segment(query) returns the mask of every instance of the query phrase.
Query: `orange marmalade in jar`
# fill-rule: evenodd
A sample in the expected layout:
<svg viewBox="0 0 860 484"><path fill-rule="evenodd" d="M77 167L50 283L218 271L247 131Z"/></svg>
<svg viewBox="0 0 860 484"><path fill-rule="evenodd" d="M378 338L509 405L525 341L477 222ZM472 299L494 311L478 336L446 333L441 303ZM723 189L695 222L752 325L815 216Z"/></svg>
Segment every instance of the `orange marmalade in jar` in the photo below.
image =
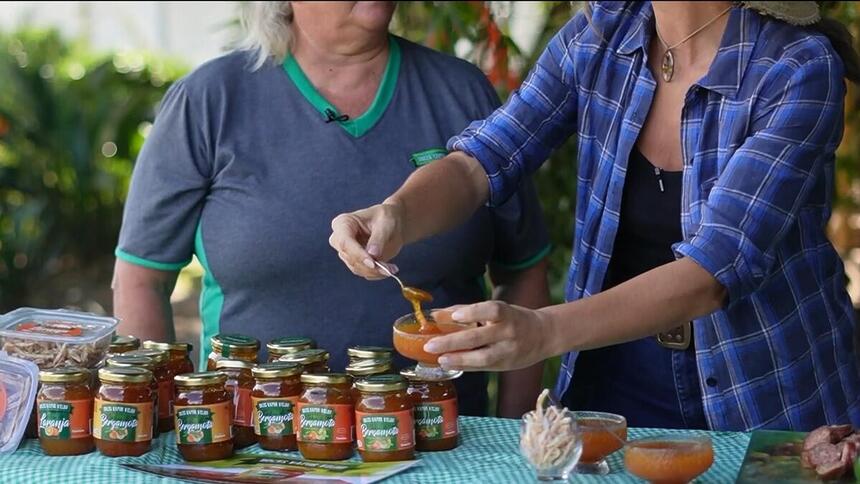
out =
<svg viewBox="0 0 860 484"><path fill-rule="evenodd" d="M159 384L154 375L155 367L155 363L152 358L144 356L137 356L125 354L122 354L109 357L106 361L106 366L110 368L142 368L154 373L151 383L151 387L155 398L155 408L159 409ZM159 421L158 410L153 415L153 437L158 437L160 433L159 428Z"/></svg>
<svg viewBox="0 0 860 484"><path fill-rule="evenodd" d="M297 363L303 365L303 372L309 374L328 373L330 370L327 364L330 356L329 352L323 349L311 349L289 354L282 356L278 361L290 363Z"/></svg>
<svg viewBox="0 0 860 484"><path fill-rule="evenodd" d="M305 374L300 375L303 389L297 404L296 418L298 422L298 430L297 434L298 448L304 458L314 460L344 460L353 456L354 408L351 393L351 382L348 375L335 373L323 374Z"/></svg>
<svg viewBox="0 0 860 484"><path fill-rule="evenodd" d="M231 393L233 405L233 418L232 427L234 448L239 449L247 447L257 442L252 422L251 392L254 386L254 382L251 371L254 365L246 361L221 359L217 364L218 371L227 375L225 386Z"/></svg>
<svg viewBox="0 0 860 484"><path fill-rule="evenodd" d="M407 383L400 375L374 375L358 381L354 384L361 395L355 403L357 449L363 461L370 462L410 460L414 458L415 444L415 435L412 398L407 394Z"/></svg>
<svg viewBox="0 0 860 484"><path fill-rule="evenodd" d="M316 345L312 339L303 337L286 337L284 338L278 338L271 341L267 344L268 360L269 363L276 361L282 356L310 349L314 349Z"/></svg>
<svg viewBox="0 0 860 484"><path fill-rule="evenodd" d="M137 337L129 335L117 335L112 338L108 351L108 355L115 355L124 353L135 350L140 348L140 341Z"/></svg>
<svg viewBox="0 0 860 484"><path fill-rule="evenodd" d="M212 371L217 369L217 362L221 359L232 359L246 361L255 364L257 363L260 346L259 340L248 336L237 334L220 334L212 337L210 341L212 350L208 356L207 365L207 371Z"/></svg>
<svg viewBox="0 0 860 484"><path fill-rule="evenodd" d="M178 375L174 378L176 387L175 412L175 432L177 446L185 461L208 461L228 458L233 454L234 446L232 438L233 406L232 395L225 387L228 376L220 372L203 372Z"/></svg>
<svg viewBox="0 0 860 484"><path fill-rule="evenodd" d="M359 392L354 384L362 379L375 375L391 374L393 370L391 360L369 360L352 361L346 368L346 372L354 381L352 389L353 399L358 402Z"/></svg>
<svg viewBox="0 0 860 484"><path fill-rule="evenodd" d="M413 367L401 370L401 374L409 381L407 392L412 399L415 406L414 410L416 438L416 450L423 451L438 451L454 449L458 444L458 409L457 394L452 380L432 381L423 381L417 376Z"/></svg>
<svg viewBox="0 0 860 484"><path fill-rule="evenodd" d="M164 343L152 341L145 341L142 348L147 349L167 352L168 356L167 364L174 376L176 375L194 372L194 365L190 358L190 353L192 350L192 345L187 343Z"/></svg>
<svg viewBox="0 0 860 484"><path fill-rule="evenodd" d="M141 356L148 357L154 362L155 366L152 371L158 386L157 408L158 412L158 417L157 428L159 432L168 432L173 429L173 411L174 389L173 377L175 376L174 371L169 364L169 357L167 351L151 349L141 349L132 351L122 354L122 356Z"/></svg>
<svg viewBox="0 0 860 484"><path fill-rule="evenodd" d="M46 455L55 456L79 455L92 452L95 447L91 427L93 411L93 393L89 384L90 374L86 369L69 367L39 371L40 388L36 398L37 421L40 445Z"/></svg>
<svg viewBox="0 0 860 484"><path fill-rule="evenodd" d="M296 436L297 424L295 416L297 403L302 390L300 378L302 371L302 365L283 362L274 362L255 367L252 371L254 382L253 390L251 394L253 421L253 429L257 436L260 447L269 450L297 450Z"/></svg>
<svg viewBox="0 0 860 484"><path fill-rule="evenodd" d="M100 384L94 401L93 422L93 435L98 451L104 455L112 457L125 456L140 456L150 450L153 433L153 414L155 410L155 396L151 387L153 375L150 371L140 368L101 368L98 373Z"/></svg>

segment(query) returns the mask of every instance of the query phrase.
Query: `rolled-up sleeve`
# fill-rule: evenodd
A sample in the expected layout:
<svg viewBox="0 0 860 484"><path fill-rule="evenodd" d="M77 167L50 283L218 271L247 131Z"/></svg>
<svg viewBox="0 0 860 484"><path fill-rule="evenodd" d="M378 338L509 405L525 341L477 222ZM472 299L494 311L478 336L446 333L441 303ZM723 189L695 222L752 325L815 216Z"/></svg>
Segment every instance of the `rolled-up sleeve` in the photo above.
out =
<svg viewBox="0 0 860 484"><path fill-rule="evenodd" d="M524 175L532 173L546 160L550 153L576 131L576 93L571 50L578 31L588 25L581 13L572 20L552 39L519 89L512 93L507 102L484 120L474 122L459 135L448 141L448 149L452 151L462 151L475 158L480 162L487 174L490 186L490 206L497 206L503 203L515 192Z"/></svg>
<svg viewBox="0 0 860 484"><path fill-rule="evenodd" d="M701 208L701 221L696 232L675 247L676 254L693 260L715 277L728 290L728 304L754 292L764 281L776 263L776 249L791 229L819 177L823 176L823 166L833 160L835 147L841 135L844 89L841 66L836 59L826 56L812 59L800 65L778 64L771 69L783 70L784 74L776 73L774 82L761 90L768 93L768 99L754 106L754 115L751 119L751 134L729 159Z"/></svg>

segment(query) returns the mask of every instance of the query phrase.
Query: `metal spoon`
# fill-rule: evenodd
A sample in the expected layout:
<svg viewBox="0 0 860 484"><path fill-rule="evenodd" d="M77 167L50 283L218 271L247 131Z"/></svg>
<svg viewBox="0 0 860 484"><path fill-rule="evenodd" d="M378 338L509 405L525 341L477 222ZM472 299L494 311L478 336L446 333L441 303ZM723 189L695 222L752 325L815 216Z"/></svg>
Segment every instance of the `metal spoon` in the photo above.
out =
<svg viewBox="0 0 860 484"><path fill-rule="evenodd" d="M395 275L390 271L386 265L378 261L374 260L374 264L384 273L389 277L393 278L400 286L402 291L405 290L406 287L402 281Z"/></svg>

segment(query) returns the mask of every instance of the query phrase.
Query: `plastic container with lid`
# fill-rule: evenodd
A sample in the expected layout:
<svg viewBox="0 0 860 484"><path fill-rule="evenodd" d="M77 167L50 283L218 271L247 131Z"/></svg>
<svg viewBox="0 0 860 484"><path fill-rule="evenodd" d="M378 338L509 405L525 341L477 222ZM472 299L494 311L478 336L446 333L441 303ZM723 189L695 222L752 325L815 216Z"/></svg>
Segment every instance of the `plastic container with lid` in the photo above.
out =
<svg viewBox="0 0 860 484"><path fill-rule="evenodd" d="M207 359L207 371L215 371L218 360L223 359L234 359L246 361L256 364L258 361L258 355L260 347L260 342L256 339L248 336L237 334L219 334L212 337L210 341L212 350Z"/></svg>
<svg viewBox="0 0 860 484"><path fill-rule="evenodd" d="M66 310L48 310L28 308L20 308L0 316L0 348L11 356L33 361L41 369L69 366L92 369L96 367L107 353L118 322L115 318L98 316L93 314Z"/></svg>
<svg viewBox="0 0 860 484"><path fill-rule="evenodd" d="M158 414L157 428L159 432L168 432L173 429L173 418L174 382L173 377L175 376L174 369L169 362L169 356L168 351L152 349L141 349L128 352L123 354L125 356L138 356L148 357L154 362L155 366L152 371L155 379L158 385L157 404Z"/></svg>
<svg viewBox="0 0 860 484"><path fill-rule="evenodd" d="M4 352L0 351L0 454L13 452L18 446L29 423L38 384L39 369L35 364L29 361L9 356Z"/></svg>
<svg viewBox="0 0 860 484"><path fill-rule="evenodd" d="M253 427L256 434L261 448L269 450L297 450L296 436L297 424L295 417L296 407L302 388L300 377L303 368L300 364L281 362L273 362L256 367L252 371L254 382L251 397L253 412Z"/></svg>
<svg viewBox="0 0 860 484"><path fill-rule="evenodd" d="M458 411L457 392L452 380L426 381L419 378L415 371L415 367L405 368L399 373L409 381L407 392L413 400L415 421L416 439L416 451L437 451L450 450L458 446Z"/></svg>
<svg viewBox="0 0 860 484"><path fill-rule="evenodd" d="M348 349L347 352L350 364L352 364L366 360L386 360L391 361L393 357L394 349L389 347L367 346L355 346Z"/></svg>
<svg viewBox="0 0 860 484"><path fill-rule="evenodd" d="M190 358L190 354L193 348L192 344L175 342L173 343L166 343L151 341L147 341L143 342L143 349L162 351L166 351L168 355L168 364L174 376L177 375L194 372L194 365Z"/></svg>
<svg viewBox="0 0 860 484"><path fill-rule="evenodd" d="M356 441L358 452L363 460L367 462L398 461L414 459L415 445L415 433L412 398L407 394L407 382L399 375L374 375L358 381L355 384L360 396L355 402Z"/></svg>
<svg viewBox="0 0 860 484"><path fill-rule="evenodd" d="M351 380L348 375L335 373L321 374L306 374L300 376L303 389L296 406L297 408L295 418L299 424L297 435L298 448L304 458L315 460L346 460L354 454L353 444L354 438L354 407L351 392Z"/></svg>
<svg viewBox="0 0 860 484"><path fill-rule="evenodd" d="M176 442L180 453L186 461L208 461L228 458L233 454L234 446L232 438L233 408L232 395L225 387L227 376L220 372L201 372L176 376L175 424Z"/></svg>
<svg viewBox="0 0 860 484"><path fill-rule="evenodd" d="M36 399L38 427L40 445L46 455L59 456L81 455L91 452L96 448L92 434L92 423L94 396L90 383L91 376L88 370L71 367L44 370L40 371L40 386Z"/></svg>
<svg viewBox="0 0 860 484"><path fill-rule="evenodd" d="M252 363L240 360L233 360L223 359L217 362L217 370L227 375L225 386L232 394L233 410L233 416L232 427L234 448L239 449L247 447L257 442L257 438L253 428L251 394L254 385L254 381L251 372L254 367Z"/></svg>
<svg viewBox="0 0 860 484"><path fill-rule="evenodd" d="M309 374L326 373L330 371L327 363L330 356L329 352L323 349L310 349L288 354L278 359L279 362L296 363L303 365L303 372Z"/></svg>
<svg viewBox="0 0 860 484"><path fill-rule="evenodd" d="M114 335L109 346L108 355L115 355L139 349L141 345L140 341L137 337L129 335Z"/></svg>
<svg viewBox="0 0 860 484"><path fill-rule="evenodd" d="M109 457L128 456L140 456L150 450L153 436L153 418L155 410L155 396L151 386L153 376L150 371L140 368L101 368L98 373L100 384L94 401L93 424L93 435L99 452Z"/></svg>
<svg viewBox="0 0 860 484"><path fill-rule="evenodd" d="M317 348L315 341L309 338L301 337L286 337L274 339L267 344L268 362L272 362L276 361L281 357L285 355L305 350Z"/></svg>

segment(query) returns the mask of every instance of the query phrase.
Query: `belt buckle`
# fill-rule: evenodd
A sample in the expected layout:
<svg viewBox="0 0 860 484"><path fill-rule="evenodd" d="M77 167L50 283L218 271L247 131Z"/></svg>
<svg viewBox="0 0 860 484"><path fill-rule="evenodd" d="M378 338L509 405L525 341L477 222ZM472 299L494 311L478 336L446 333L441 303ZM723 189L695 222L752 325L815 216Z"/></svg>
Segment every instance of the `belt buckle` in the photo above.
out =
<svg viewBox="0 0 860 484"><path fill-rule="evenodd" d="M660 345L673 350L685 350L689 347L691 340L692 330L690 322L687 322L667 332L658 333L656 337L657 341Z"/></svg>

